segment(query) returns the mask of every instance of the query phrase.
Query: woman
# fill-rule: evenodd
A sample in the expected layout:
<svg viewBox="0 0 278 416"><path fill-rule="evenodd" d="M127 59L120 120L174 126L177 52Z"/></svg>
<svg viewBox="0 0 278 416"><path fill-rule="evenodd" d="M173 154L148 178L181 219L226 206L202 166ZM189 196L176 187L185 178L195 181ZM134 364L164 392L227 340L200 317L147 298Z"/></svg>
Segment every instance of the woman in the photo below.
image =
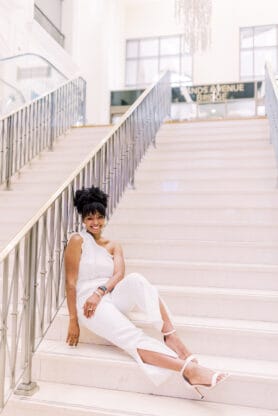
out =
<svg viewBox="0 0 278 416"><path fill-rule="evenodd" d="M170 318L169 313L165 305L158 295L157 291L142 275L135 273L130 274L124 277L125 267L122 249L119 243L107 239L102 236L102 231L105 224L105 214L108 196L98 188L92 187L76 191L74 202L78 212L82 217L84 229L71 237L65 252L66 288L69 313L69 324L67 342L72 346L77 346L79 338L79 323L98 335L108 340L128 353L134 358L152 381L157 385L165 381L173 371L179 371L188 385L196 390L203 399L199 388L213 388L229 376L224 373L216 373L209 369L199 365L196 359L188 350L177 335ZM137 305L145 314L147 320L157 328L164 335L164 342L159 341L147 335L130 321L126 314Z"/></svg>

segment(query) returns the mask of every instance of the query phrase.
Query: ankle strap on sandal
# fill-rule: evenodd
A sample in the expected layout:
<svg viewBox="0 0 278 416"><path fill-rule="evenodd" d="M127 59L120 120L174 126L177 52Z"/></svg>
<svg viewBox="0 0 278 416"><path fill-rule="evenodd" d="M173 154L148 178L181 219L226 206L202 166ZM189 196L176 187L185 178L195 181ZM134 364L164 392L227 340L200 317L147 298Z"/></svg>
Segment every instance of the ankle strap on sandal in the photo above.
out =
<svg viewBox="0 0 278 416"><path fill-rule="evenodd" d="M164 336L165 337L174 333L176 333L176 329L174 329L168 332L164 332L166 333L162 332L163 337Z"/></svg>
<svg viewBox="0 0 278 416"><path fill-rule="evenodd" d="M191 355L187 357L181 370L180 371L181 374L183 375L184 372L189 363L195 359L197 358L192 354L193 355Z"/></svg>

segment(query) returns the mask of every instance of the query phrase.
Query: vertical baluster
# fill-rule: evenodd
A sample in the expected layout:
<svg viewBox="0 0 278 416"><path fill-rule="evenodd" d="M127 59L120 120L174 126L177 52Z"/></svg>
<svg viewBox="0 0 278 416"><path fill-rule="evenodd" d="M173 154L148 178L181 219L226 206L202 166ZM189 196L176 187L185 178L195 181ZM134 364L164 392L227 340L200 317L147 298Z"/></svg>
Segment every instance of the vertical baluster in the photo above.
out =
<svg viewBox="0 0 278 416"><path fill-rule="evenodd" d="M37 383L32 382L32 356L34 348L34 342L36 299L36 284L37 262L37 226L35 224L25 237L24 254L24 299L23 297L24 305L24 333L22 349L23 359L26 367L23 375L22 382L16 389L15 394L28 396L35 393L38 389Z"/></svg>
<svg viewBox="0 0 278 416"><path fill-rule="evenodd" d="M11 322L11 370L12 368L11 375L11 387L14 388L16 383L15 376L16 365L17 359L17 337L18 315L18 309L19 305L18 301L19 295L19 243L14 250L14 260L12 280L13 288L13 299L12 303Z"/></svg>
<svg viewBox="0 0 278 416"><path fill-rule="evenodd" d="M4 260L3 269L2 292L2 305L0 317L1 317L0 328L1 341L0 346L0 409L3 408L5 400L5 381L6 359L7 332L7 318L8 302L7 304L8 296L9 269L9 257L7 256Z"/></svg>

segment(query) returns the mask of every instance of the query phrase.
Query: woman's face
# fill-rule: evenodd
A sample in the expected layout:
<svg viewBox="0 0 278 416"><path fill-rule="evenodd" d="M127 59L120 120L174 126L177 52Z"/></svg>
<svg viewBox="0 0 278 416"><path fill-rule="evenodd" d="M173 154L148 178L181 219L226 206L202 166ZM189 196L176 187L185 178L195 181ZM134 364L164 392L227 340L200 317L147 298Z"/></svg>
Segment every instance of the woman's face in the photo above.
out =
<svg viewBox="0 0 278 416"><path fill-rule="evenodd" d="M97 212L93 214L89 214L83 218L83 223L85 224L87 231L88 231L92 234L100 234L101 231L105 224L105 217L98 212Z"/></svg>

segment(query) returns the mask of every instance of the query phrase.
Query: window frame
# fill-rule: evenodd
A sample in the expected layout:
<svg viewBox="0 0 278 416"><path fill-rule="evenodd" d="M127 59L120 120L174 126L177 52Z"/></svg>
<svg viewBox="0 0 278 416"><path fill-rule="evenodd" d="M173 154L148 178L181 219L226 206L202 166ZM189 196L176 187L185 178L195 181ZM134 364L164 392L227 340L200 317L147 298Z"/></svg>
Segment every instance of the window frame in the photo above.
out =
<svg viewBox="0 0 278 416"><path fill-rule="evenodd" d="M244 26L239 28L239 81L248 81L263 80L265 75L257 75L255 72L255 61L256 51L270 49L276 50L276 70L278 74L278 24L267 24L263 25L249 26ZM256 29L265 28L276 28L276 44L271 45L259 46L255 46L255 33ZM252 75L248 76L244 76L241 72L242 62L242 52L247 51L252 52ZM247 29L252 30L252 47L242 47L242 40L241 35L242 31Z"/></svg>
<svg viewBox="0 0 278 416"><path fill-rule="evenodd" d="M180 76L184 75L190 77L192 82L193 74L193 55L186 51L183 51L182 38L182 34L176 34L174 35L170 35L156 36L137 38L132 38L126 39L125 48L125 87L129 88L140 87L145 87L151 84L148 82L144 82L146 83L139 82L139 75L140 61L151 59L157 59L157 73L161 72L161 58L178 58L179 60L178 67L179 65L179 74ZM161 54L161 41L170 38L179 38L179 49L178 53L172 54ZM141 42L146 40L158 40L158 51L157 55L146 55L148 56L141 55ZM136 78L135 84L127 83L127 67L130 61L136 61L136 73L135 80ZM127 54L128 46L128 42L135 42L138 41L137 48L137 56L128 58ZM183 59L186 57L190 58L190 65L191 73L182 73L183 65Z"/></svg>

